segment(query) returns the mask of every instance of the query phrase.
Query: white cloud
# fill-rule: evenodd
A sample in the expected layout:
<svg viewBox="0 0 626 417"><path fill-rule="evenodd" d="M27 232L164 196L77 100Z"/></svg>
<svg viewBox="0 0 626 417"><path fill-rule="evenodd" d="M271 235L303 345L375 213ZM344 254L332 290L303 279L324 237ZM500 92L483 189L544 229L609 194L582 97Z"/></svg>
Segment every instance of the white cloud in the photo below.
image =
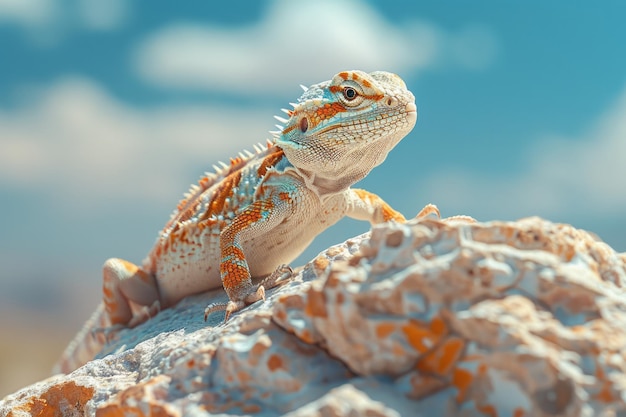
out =
<svg viewBox="0 0 626 417"><path fill-rule="evenodd" d="M54 0L0 0L0 23L4 22L14 23L31 28L47 24L56 16L57 10Z"/></svg>
<svg viewBox="0 0 626 417"><path fill-rule="evenodd" d="M614 104L579 138L568 138L546 135L523 156L525 169L518 175L500 176L496 178L475 172L454 171L438 172L427 178L419 186L421 196L427 194L431 200L446 209L447 215L452 208L460 208L467 213L483 218L502 217L511 218L537 214L552 218L575 217L592 218L613 217L622 218L626 208L626 122L626 87Z"/></svg>
<svg viewBox="0 0 626 417"><path fill-rule="evenodd" d="M130 5L128 0L75 0L70 2L55 0L0 0L0 25L5 24L15 25L23 30L31 40L40 45L54 45L72 32L79 29L86 29L96 31L110 31L118 28L126 22L130 13Z"/></svg>
<svg viewBox="0 0 626 417"><path fill-rule="evenodd" d="M189 166L207 169L214 163L256 143L265 141L269 134L263 135L274 124L270 114L264 114L240 108L230 108L223 106L203 106L163 107L146 110L135 108L118 102L93 82L82 79L67 79L42 92L39 97L19 109L0 112L0 188L7 187L56 196L52 201L77 211L113 203L143 199L172 202L172 195L182 196L181 184L189 184L198 178L188 178Z"/></svg>
<svg viewBox="0 0 626 417"><path fill-rule="evenodd" d="M78 5L78 14L84 26L90 29L100 31L104 31L116 29L123 24L126 19L129 12L129 5L127 0L79 0Z"/></svg>
<svg viewBox="0 0 626 417"><path fill-rule="evenodd" d="M385 70L403 73L436 65L454 65L472 69L480 69L489 65L495 57L497 48L496 40L488 29L477 26L466 27L457 34L445 32L427 23L415 21L403 24L391 24L365 3L354 0L302 2L281 0L273 2L263 19L258 23L236 28L180 23L166 28L150 36L138 45L135 58L135 66L138 73L148 81L164 87L236 91L246 93L268 93L289 88L300 83L306 84L321 81L320 74L331 75L344 69Z"/></svg>

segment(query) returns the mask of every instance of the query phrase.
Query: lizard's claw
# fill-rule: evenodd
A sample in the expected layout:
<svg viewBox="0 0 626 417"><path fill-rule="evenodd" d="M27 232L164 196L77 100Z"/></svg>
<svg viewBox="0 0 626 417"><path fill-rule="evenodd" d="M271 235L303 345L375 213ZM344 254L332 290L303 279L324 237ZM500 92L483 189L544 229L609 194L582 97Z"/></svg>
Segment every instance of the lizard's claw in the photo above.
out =
<svg viewBox="0 0 626 417"><path fill-rule="evenodd" d="M225 311L225 317L224 322L228 321L231 314L244 308L247 304L243 301L230 301L227 303L213 303L209 305L205 308L204 319L207 322L208 315L214 312L219 311Z"/></svg>
<svg viewBox="0 0 626 417"><path fill-rule="evenodd" d="M204 317L204 321L207 321L208 315L214 312L227 310L229 303L212 303L205 308Z"/></svg>

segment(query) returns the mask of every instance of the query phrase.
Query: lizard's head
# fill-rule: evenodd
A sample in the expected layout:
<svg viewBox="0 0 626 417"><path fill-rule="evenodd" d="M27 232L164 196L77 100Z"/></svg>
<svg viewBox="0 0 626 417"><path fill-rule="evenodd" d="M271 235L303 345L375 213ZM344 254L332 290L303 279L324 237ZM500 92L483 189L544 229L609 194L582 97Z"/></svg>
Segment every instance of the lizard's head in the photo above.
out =
<svg viewBox="0 0 626 417"><path fill-rule="evenodd" d="M344 189L362 178L374 167L383 162L389 151L416 125L417 113L414 97L399 76L383 71L368 73L357 70L340 72L330 80L309 87L293 106L293 110L284 110L291 116L285 121L285 125L276 136L276 144L282 148L290 162L310 180L330 191Z"/></svg>

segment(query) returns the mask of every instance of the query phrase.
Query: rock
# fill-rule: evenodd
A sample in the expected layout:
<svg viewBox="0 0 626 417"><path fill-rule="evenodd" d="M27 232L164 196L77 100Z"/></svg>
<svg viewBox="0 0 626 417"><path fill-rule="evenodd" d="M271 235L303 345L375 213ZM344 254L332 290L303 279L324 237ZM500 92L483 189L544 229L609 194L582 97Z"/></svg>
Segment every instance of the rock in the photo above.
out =
<svg viewBox="0 0 626 417"><path fill-rule="evenodd" d="M0 415L89 415L93 416L150 415L169 416L223 414L312 416L357 415L382 416L424 415L477 416L609 416L626 414L626 255L619 254L587 232L534 217L513 222L472 223L465 218L442 220L424 218L403 224L381 224L368 233L331 248L303 267L292 281L269 293L266 301L252 305L222 325L223 315L215 314L204 324L203 309L209 303L226 299L222 290L190 297L135 329L121 331L96 359L68 375L58 375L21 390L0 402Z"/></svg>

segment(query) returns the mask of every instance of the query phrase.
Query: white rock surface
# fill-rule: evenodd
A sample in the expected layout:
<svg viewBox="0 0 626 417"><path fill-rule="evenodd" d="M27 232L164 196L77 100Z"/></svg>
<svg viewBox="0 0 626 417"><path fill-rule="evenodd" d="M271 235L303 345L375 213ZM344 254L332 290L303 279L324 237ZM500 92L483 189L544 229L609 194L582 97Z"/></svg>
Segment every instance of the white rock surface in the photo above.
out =
<svg viewBox="0 0 626 417"><path fill-rule="evenodd" d="M43 415L156 415L163 416L246 415L332 416L339 415L400 416L406 415L607 416L626 414L626 258L584 231L534 218L511 222L471 223L461 219L446 221L428 219L376 226L372 232L329 249L299 271L291 282L268 293L268 300L254 304L222 325L223 314L213 314L205 324L202 311L208 303L226 299L222 290L188 298L135 329L121 331L97 358L69 375L59 375L25 388L0 402L0 416Z"/></svg>

